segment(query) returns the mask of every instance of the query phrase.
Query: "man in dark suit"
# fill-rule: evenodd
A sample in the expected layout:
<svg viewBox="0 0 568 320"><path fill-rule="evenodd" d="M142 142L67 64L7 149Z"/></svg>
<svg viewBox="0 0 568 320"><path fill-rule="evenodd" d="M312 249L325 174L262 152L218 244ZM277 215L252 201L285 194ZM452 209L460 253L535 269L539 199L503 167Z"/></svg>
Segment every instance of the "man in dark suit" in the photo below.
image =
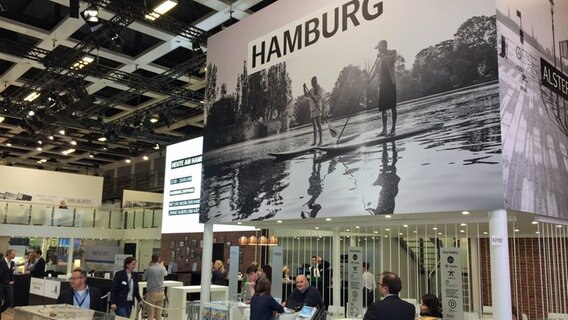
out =
<svg viewBox="0 0 568 320"><path fill-rule="evenodd" d="M86 286L86 280L87 274L85 270L77 268L73 270L70 280L70 284L71 288L61 292L57 300L57 304L66 304L73 305L80 308L93 310L102 312L106 311L101 300L101 293L98 288Z"/></svg>
<svg viewBox="0 0 568 320"><path fill-rule="evenodd" d="M0 262L0 301L4 301L0 307L0 319L3 312L7 310L12 305L13 301L13 290L14 278L13 273L15 264L13 260L16 256L16 251L12 249L8 249L4 257Z"/></svg>
<svg viewBox="0 0 568 320"><path fill-rule="evenodd" d="M402 288L402 283L398 275L392 272L383 272L380 277L379 286L379 290L383 300L370 304L364 317L364 320L415 320L416 311L415 306L405 301L401 300L398 295Z"/></svg>
<svg viewBox="0 0 568 320"><path fill-rule="evenodd" d="M37 249L35 252L36 263L35 263L33 268L30 272L31 277L41 278L45 277L45 269L46 263L43 257L42 256L42 250Z"/></svg>

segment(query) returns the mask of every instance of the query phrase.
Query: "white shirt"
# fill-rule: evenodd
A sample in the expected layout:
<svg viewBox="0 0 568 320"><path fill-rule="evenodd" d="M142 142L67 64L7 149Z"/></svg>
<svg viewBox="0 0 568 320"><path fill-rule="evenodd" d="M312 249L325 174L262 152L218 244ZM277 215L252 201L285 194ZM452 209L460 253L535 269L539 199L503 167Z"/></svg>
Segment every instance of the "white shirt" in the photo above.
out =
<svg viewBox="0 0 568 320"><path fill-rule="evenodd" d="M127 273L128 281L129 291L127 297L127 301L133 301L133 288L134 290L133 283L132 275L131 273Z"/></svg>
<svg viewBox="0 0 568 320"><path fill-rule="evenodd" d="M372 275L369 271L365 271L362 276L363 282L363 284L366 289L372 290L376 289L377 285L374 278L373 273Z"/></svg>

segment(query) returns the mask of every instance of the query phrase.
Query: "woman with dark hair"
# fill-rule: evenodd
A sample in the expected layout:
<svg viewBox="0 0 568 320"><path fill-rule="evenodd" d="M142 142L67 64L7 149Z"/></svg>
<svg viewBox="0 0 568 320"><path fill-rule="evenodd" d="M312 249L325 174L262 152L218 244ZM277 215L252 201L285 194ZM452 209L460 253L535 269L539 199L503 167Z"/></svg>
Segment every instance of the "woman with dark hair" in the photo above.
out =
<svg viewBox="0 0 568 320"><path fill-rule="evenodd" d="M441 310L441 305L439 300L437 296L433 294L425 294L422 298L422 302L420 305L420 315L423 316L428 316L440 318L444 318L443 317Z"/></svg>
<svg viewBox="0 0 568 320"><path fill-rule="evenodd" d="M133 271L136 268L137 262L134 257L127 257L124 262L123 266L123 270L116 272L113 279L113 283L110 298L111 310L115 312L119 316L130 318L135 297L140 304L142 300L139 291L137 274Z"/></svg>
<svg viewBox="0 0 568 320"><path fill-rule="evenodd" d="M251 300L251 309L250 320L268 320L272 319L275 313L284 313L284 308L270 295L271 289L271 282L266 277L262 277L257 281L257 285L255 293Z"/></svg>

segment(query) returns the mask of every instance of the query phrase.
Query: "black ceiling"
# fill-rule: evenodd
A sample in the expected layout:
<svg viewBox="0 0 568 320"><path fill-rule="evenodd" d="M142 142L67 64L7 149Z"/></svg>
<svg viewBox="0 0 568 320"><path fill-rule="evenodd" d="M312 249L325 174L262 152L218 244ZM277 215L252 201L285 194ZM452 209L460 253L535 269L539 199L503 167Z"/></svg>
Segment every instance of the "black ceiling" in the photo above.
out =
<svg viewBox="0 0 568 320"><path fill-rule="evenodd" d="M192 50L192 43L197 40L205 49L207 37L233 24L238 23L236 19L218 13L215 8L229 8L239 2L239 7L246 3L250 7L245 13L252 14L277 0L225 0L178 0L178 6L152 23L143 17L163 0L88 0L80 2L80 12L90 5L98 6L101 25L95 31L81 18L70 18L69 0L0 0L9 10L0 13L0 73L3 82L0 86L0 117L5 118L0 124L0 164L50 169L73 172L91 172L107 164L153 152L156 144L162 146L201 135L203 123L202 101L204 82L205 53ZM33 92L40 93L39 97L30 102L23 99ZM200 30L199 25L215 26L210 30ZM98 141L103 135L107 141ZM65 154L71 148L74 152Z"/></svg>

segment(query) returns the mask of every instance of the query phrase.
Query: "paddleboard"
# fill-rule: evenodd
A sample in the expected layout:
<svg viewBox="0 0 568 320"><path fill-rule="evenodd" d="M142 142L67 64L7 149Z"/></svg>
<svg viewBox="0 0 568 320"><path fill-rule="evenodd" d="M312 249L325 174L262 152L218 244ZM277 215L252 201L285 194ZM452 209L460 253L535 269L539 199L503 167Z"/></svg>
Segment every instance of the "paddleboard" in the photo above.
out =
<svg viewBox="0 0 568 320"><path fill-rule="evenodd" d="M318 148L324 147L328 147L332 146L333 141L319 146L315 145L316 146L307 146L294 149L293 149L289 151L272 153L268 153L268 155L278 158L282 159L285 158L292 158L297 156L315 151ZM349 141L351 141L355 139L361 135L359 134L353 134L342 138L342 140Z"/></svg>
<svg viewBox="0 0 568 320"><path fill-rule="evenodd" d="M315 147L316 150L322 151L330 153L336 153L352 151L364 146L369 146L386 143L403 139L422 134L430 131L442 129L444 126L441 122L427 127L425 127L408 131L402 132L392 136L377 136L366 140L353 143L347 143L348 141L343 142L336 145L318 146Z"/></svg>

